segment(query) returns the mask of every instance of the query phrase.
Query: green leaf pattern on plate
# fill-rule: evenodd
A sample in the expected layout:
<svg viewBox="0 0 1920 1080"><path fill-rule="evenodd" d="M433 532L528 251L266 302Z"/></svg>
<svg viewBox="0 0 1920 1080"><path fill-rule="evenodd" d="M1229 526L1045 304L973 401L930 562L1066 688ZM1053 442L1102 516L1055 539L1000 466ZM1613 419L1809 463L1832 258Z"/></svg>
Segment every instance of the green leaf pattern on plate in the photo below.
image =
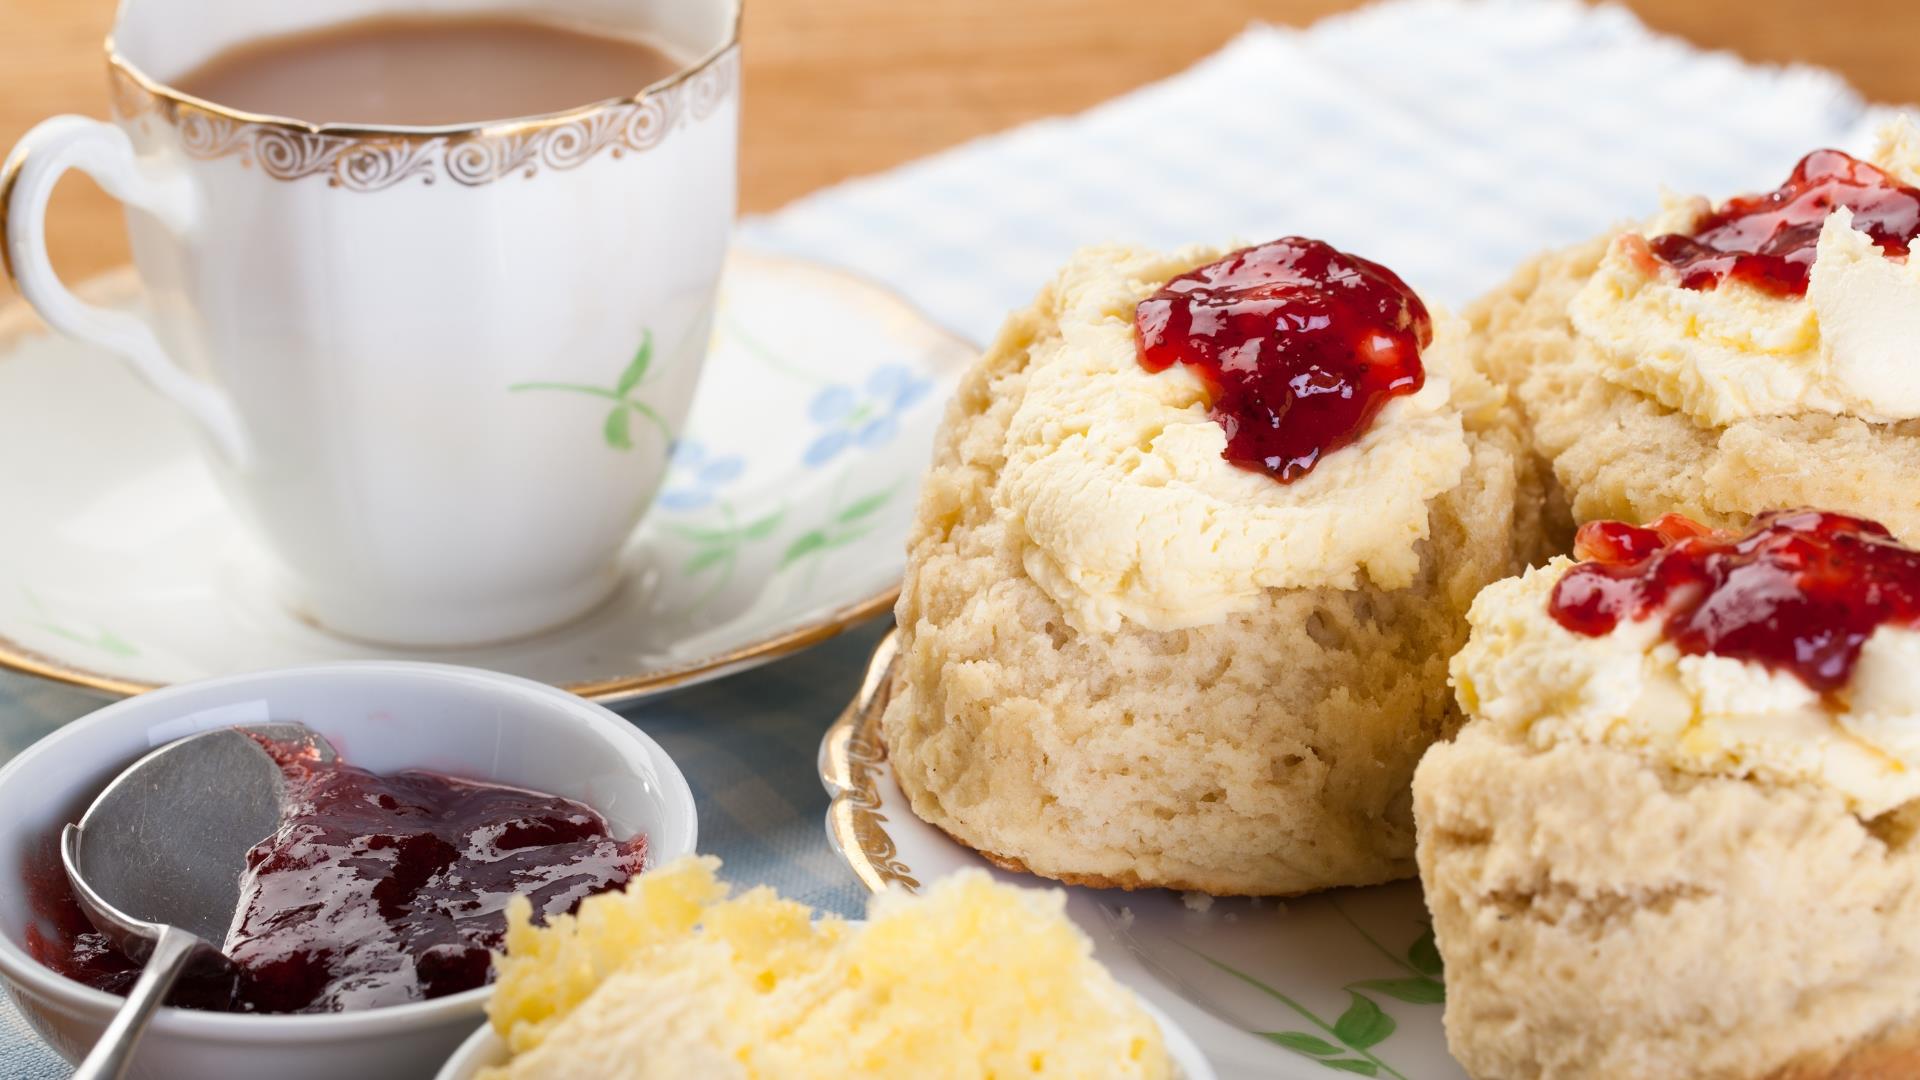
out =
<svg viewBox="0 0 1920 1080"><path fill-rule="evenodd" d="M1343 987L1350 999L1346 1010L1330 1022L1292 997L1252 975L1188 946L1183 946L1210 965L1273 998L1318 1030L1319 1034L1296 1030L1254 1032L1263 1038L1332 1070L1372 1077L1408 1078L1375 1054L1372 1049L1392 1036L1399 1024L1380 1004L1376 996L1416 1005L1444 1004L1445 997L1441 962L1430 925L1423 925L1421 935L1402 952L1390 951L1362 927L1330 895L1329 902L1363 939L1408 975L1404 977L1356 980Z"/></svg>
<svg viewBox="0 0 1920 1080"><path fill-rule="evenodd" d="M1263 1036L1278 1044L1307 1055L1322 1057L1338 1055L1344 1052L1342 1047L1313 1035L1302 1032L1264 1032Z"/></svg>
<svg viewBox="0 0 1920 1080"><path fill-rule="evenodd" d="M1344 1044L1355 1049L1369 1048L1383 1041L1393 1033L1397 1025L1374 1001L1350 988L1351 1005L1334 1024L1334 1032Z"/></svg>
<svg viewBox="0 0 1920 1080"><path fill-rule="evenodd" d="M1440 1004L1444 1002L1444 988L1441 983L1428 978L1365 980L1351 984L1351 989L1365 990L1377 993L1405 1002L1415 1004Z"/></svg>
<svg viewBox="0 0 1920 1080"><path fill-rule="evenodd" d="M1409 964L1422 975L1437 979L1443 975L1443 962L1437 946L1433 930L1430 925L1424 934L1409 947L1407 954Z"/></svg>

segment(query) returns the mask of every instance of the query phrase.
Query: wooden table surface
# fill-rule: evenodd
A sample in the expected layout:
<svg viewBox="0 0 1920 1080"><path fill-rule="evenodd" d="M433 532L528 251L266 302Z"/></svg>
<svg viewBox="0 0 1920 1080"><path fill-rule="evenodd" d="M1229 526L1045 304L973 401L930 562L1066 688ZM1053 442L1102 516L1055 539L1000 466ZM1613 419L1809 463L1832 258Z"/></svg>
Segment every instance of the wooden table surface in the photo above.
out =
<svg viewBox="0 0 1920 1080"><path fill-rule="evenodd" d="M741 189L743 211L766 211L825 184L892 166L969 138L1045 115L1075 112L1137 85L1171 75L1222 44L1251 19L1299 25L1358 4L1350 0L973 0L931 4L883 0L748 0L745 48L746 86ZM1920 102L1920 64L1913 63L1913 42L1920 38L1920 4L1910 0L1629 0L1629 5L1657 29L1763 61L1800 61L1837 69L1871 99ZM60 112L106 115L100 43L113 14L113 0L0 0L0 148L8 147L36 121ZM118 209L87 180L75 176L56 193L50 227L56 266L74 279L115 266L127 258Z"/></svg>

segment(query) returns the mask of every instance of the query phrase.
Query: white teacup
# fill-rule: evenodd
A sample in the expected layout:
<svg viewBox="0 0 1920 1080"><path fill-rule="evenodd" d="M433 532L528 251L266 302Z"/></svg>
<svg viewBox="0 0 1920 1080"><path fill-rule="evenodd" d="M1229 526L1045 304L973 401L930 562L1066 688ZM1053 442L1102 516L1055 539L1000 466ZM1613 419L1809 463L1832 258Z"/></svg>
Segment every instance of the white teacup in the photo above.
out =
<svg viewBox="0 0 1920 1080"><path fill-rule="evenodd" d="M738 0L546 0L539 14L581 28L649 38L688 60L681 72L625 98L540 117L437 128L324 126L240 112L172 90L166 83L235 44L364 16L519 12L516 0L124 0L107 49L116 123L56 116L27 133L0 174L4 253L22 294L56 330L115 351L199 424L222 484L283 566L292 603L322 625L352 636L408 645L472 644L532 633L587 611L618 586L618 553L658 486L698 378L734 211L738 105ZM124 203L136 263L148 296L144 315L82 303L56 279L45 252L44 213L52 187L69 168L85 172Z"/></svg>

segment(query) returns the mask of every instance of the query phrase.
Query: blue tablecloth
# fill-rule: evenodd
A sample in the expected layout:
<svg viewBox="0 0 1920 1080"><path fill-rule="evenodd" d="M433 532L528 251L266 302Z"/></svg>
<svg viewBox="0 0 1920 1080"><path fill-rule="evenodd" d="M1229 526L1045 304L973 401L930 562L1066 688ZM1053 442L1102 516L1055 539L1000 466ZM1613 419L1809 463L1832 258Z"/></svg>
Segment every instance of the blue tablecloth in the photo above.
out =
<svg viewBox="0 0 1920 1080"><path fill-rule="evenodd" d="M815 775L816 752L824 731L855 692L867 658L886 624L883 619L768 667L618 710L660 742L687 776L699 808L700 850L723 858L727 879L744 886L764 883L824 911L856 916L863 911L865 892L828 846L823 825L827 799ZM99 706L101 700L55 685L13 675L0 675L0 762L62 724ZM7 998L0 997L0 1077L19 1080L68 1077L72 1070L33 1035Z"/></svg>

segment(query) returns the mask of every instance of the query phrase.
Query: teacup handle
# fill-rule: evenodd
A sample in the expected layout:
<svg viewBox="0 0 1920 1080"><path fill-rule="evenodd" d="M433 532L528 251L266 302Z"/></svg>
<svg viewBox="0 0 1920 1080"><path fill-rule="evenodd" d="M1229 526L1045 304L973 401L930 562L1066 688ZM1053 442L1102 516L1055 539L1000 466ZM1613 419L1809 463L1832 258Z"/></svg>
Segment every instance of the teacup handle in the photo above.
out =
<svg viewBox="0 0 1920 1080"><path fill-rule="evenodd" d="M166 354L152 326L138 314L84 303L60 281L49 259L45 236L45 212L53 189L68 169L79 169L121 202L152 214L171 230L184 231L191 223L193 203L184 178L159 179L140 170L131 141L118 127L85 117L68 115L50 118L30 130L14 148L0 174L0 254L23 297L50 326L73 338L118 353L156 390L186 411L229 459L237 463L244 458L244 437L236 410L222 392L185 372Z"/></svg>

